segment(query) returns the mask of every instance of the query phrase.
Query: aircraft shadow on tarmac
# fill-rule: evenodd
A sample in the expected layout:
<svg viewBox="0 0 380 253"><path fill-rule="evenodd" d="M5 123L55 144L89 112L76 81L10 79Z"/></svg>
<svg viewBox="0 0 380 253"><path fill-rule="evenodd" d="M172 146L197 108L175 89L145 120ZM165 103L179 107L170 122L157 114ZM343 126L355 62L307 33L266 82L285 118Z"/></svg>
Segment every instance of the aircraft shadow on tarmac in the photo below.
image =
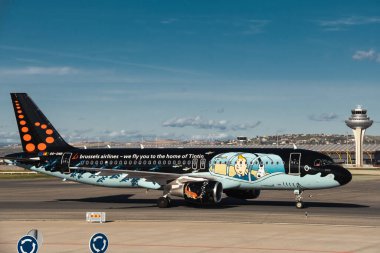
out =
<svg viewBox="0 0 380 253"><path fill-rule="evenodd" d="M222 204L227 205L234 203L232 204L239 206L243 205L260 206L289 206L294 207L296 202L292 201L270 201L260 200L252 201L246 200L230 199L226 199L226 203L222 201ZM323 202L305 201L304 204L304 208L315 207L339 208L369 208L369 206L365 205L356 204L350 203Z"/></svg>
<svg viewBox="0 0 380 253"><path fill-rule="evenodd" d="M189 203L184 200L180 199L173 199L171 207L187 206L194 208L203 208L210 209L221 208L223 209L228 208L232 208L242 206L282 206L284 207L289 206L294 207L295 205L294 201L277 201L255 200L243 200L231 198L225 198L217 205L202 205L204 206ZM139 206L117 207L110 207L110 209L137 208L157 207L157 200L153 198L149 199L137 198L132 198L135 194L118 194L120 195L115 195L95 197L81 198L77 199L73 198L69 199L58 199L57 201L87 202L90 203L103 203L126 204L149 204L149 206ZM304 201L304 207L307 208L314 207L337 208L370 208L366 205L355 204L351 203L342 203L326 202Z"/></svg>
<svg viewBox="0 0 380 253"><path fill-rule="evenodd" d="M121 194L119 195L104 196L98 197L94 197L75 199L74 198L70 199L57 199L57 201L83 202L92 203L103 203L126 204L144 204L140 206L110 207L110 209L120 209L141 208L145 208L152 207L157 208L157 199L151 198L144 199L140 198L130 198L134 196L133 194ZM237 206L234 205L202 205L204 206L189 203L184 200L180 199L173 199L172 202L171 207L175 207L186 206L194 208L213 209L228 208L232 208ZM145 204L149 204L148 206Z"/></svg>

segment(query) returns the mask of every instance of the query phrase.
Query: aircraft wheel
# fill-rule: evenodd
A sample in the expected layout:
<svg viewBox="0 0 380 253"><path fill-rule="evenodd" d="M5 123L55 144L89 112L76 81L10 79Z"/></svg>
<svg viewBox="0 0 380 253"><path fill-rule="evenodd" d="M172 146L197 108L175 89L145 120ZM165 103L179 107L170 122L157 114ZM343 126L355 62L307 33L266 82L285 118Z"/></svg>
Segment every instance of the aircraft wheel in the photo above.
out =
<svg viewBox="0 0 380 253"><path fill-rule="evenodd" d="M170 207L171 199L168 197L162 197L158 198L157 204L159 208L166 208Z"/></svg>
<svg viewBox="0 0 380 253"><path fill-rule="evenodd" d="M302 209L304 207L303 202L299 201L300 202L296 202L296 208L298 209Z"/></svg>

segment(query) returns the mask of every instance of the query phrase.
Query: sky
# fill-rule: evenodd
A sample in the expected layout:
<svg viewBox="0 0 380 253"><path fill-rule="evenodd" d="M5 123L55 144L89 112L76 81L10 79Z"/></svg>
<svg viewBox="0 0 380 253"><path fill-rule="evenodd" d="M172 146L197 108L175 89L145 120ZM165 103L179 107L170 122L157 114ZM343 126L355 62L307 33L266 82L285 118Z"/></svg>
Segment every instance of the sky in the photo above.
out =
<svg viewBox="0 0 380 253"><path fill-rule="evenodd" d="M376 122L366 132L371 135L380 135L380 1L205 1L189 0L157 1L37 0L0 0L0 142L17 142L19 137L10 101L9 92L27 92L59 131L70 142L81 140L95 141L100 140L125 141L145 139L221 139L248 136L302 133L346 134L351 132L344 122L350 115L350 110L360 104L368 110L368 115Z"/></svg>

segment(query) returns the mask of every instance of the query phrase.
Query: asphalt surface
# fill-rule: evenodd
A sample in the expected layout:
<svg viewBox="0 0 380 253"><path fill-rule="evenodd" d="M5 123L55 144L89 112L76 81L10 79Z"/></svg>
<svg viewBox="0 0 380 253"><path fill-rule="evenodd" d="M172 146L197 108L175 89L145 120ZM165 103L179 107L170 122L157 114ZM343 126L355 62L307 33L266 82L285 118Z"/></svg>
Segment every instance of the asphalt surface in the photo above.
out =
<svg viewBox="0 0 380 253"><path fill-rule="evenodd" d="M175 199L173 207L160 210L156 205L156 199L161 195L160 191L146 191L142 189L117 189L96 187L53 179L17 179L0 180L0 253L16 252L17 241L31 229L37 229L43 236L43 242L40 246L40 252L51 253L66 253L89 252L89 240L94 233L103 232L109 237L109 252L166 252L200 253L209 252L248 252L263 253L272 252L291 253L295 252L316 253L378 253L380 246L380 176L354 176L353 181L347 185L339 188L305 192L306 209L295 209L293 193L288 191L263 191L259 199L246 201L226 198L217 206L202 207L191 205L180 199ZM107 222L102 224L86 223L85 218L86 211L105 211L107 216Z"/></svg>
<svg viewBox="0 0 380 253"><path fill-rule="evenodd" d="M380 176L354 176L353 181L343 187L313 191L306 191L304 195L305 209L295 209L294 194L289 191L263 191L258 199L248 201L229 198L224 198L219 205L202 207L190 204L176 197L171 208L160 209L156 206L156 201L162 191L147 191L143 189L122 189L97 187L55 179L0 180L0 220L84 220L86 211L106 211L107 221L125 221L146 220L163 221L168 220L193 221L232 222L265 223L322 224L345 225L380 226Z"/></svg>

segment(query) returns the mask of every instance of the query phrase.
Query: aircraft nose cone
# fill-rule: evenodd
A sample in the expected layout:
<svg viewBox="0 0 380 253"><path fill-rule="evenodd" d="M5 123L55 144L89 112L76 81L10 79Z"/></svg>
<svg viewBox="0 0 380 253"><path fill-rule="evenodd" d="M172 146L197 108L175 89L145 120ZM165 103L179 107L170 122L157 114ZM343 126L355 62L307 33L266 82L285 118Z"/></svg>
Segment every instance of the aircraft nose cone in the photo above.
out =
<svg viewBox="0 0 380 253"><path fill-rule="evenodd" d="M340 185L344 185L348 183L352 180L352 174L346 169L340 166L335 165L333 169L332 168L333 173L335 176L335 180L339 182Z"/></svg>

